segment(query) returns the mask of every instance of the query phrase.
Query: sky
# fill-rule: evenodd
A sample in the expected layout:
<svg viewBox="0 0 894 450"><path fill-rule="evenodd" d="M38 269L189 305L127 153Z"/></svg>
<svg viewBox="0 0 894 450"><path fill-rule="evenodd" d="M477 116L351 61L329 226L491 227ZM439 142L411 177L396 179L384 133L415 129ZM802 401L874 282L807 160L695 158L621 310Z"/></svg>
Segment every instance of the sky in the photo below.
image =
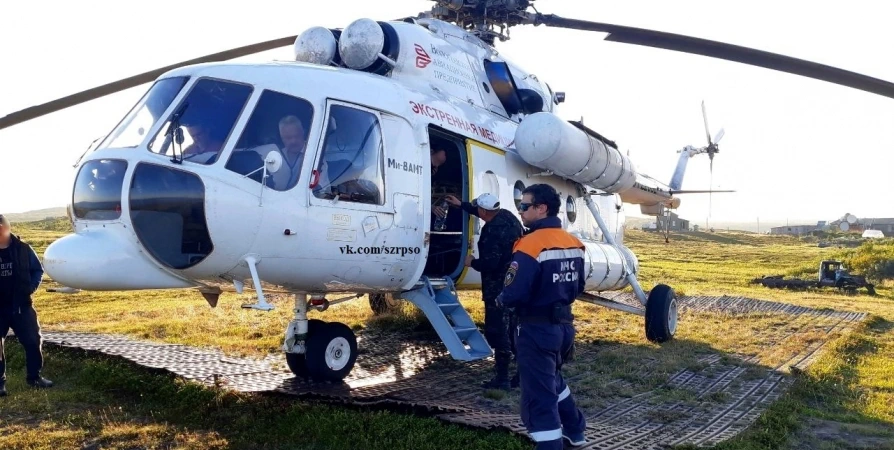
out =
<svg viewBox="0 0 894 450"><path fill-rule="evenodd" d="M817 220L833 220L849 212L859 217L894 217L894 99L791 74L701 56L604 41L602 33L528 26L512 28L510 40L496 45L505 56L567 95L557 112L566 119L584 119L584 123L617 143L641 172L668 183L681 148L707 144L700 104L705 100L712 137L725 128L711 179L706 154L690 161L682 189L734 189L738 192L711 196L696 194L685 196L677 213L695 223L731 221L783 221L813 223ZM133 2L93 1L74 2L33 0L5 4L0 17L0 116L102 84L176 62L264 40L298 34L312 26L343 27L358 18L397 19L430 9L434 2L418 0L336 0L325 2L256 0L229 4L211 0ZM745 2L629 0L623 2L538 0L533 4L543 13L689 35L769 51L838 67L894 82L892 8L883 1L749 1ZM70 198L75 163L93 140L108 134L151 84L146 84L0 131L4 188L0 200L0 211L9 213L66 205ZM291 46L245 57L241 61L292 60ZM637 215L639 207L628 205L628 214Z"/></svg>

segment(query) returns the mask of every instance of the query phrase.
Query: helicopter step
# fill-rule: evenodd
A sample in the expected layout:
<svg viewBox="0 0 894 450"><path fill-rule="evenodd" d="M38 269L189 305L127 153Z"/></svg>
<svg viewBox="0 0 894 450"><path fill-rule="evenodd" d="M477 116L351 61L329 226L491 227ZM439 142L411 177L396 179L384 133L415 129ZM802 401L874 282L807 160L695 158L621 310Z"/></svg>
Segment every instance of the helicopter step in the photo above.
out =
<svg viewBox="0 0 894 450"><path fill-rule="evenodd" d="M409 291L402 292L401 297L409 301L422 310L444 343L452 357L457 360L468 361L486 358L494 353L484 337L479 331L477 326L460 303L451 279L447 278L433 282L424 276L420 281L421 286Z"/></svg>

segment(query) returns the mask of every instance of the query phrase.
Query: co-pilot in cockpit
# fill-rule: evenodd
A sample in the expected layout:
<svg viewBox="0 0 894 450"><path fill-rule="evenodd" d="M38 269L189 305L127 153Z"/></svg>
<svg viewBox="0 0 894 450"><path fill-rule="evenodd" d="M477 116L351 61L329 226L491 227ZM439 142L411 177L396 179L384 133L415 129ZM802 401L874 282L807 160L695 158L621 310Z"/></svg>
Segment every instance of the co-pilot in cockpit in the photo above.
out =
<svg viewBox="0 0 894 450"><path fill-rule="evenodd" d="M220 136L221 133L201 121L194 123L188 123L184 124L192 143L183 150L182 159L206 165L211 164L216 161L223 146L223 140L226 136Z"/></svg>
<svg viewBox="0 0 894 450"><path fill-rule="evenodd" d="M200 79L193 86L190 91L180 103L165 125L159 129L153 140L148 143L148 149L154 152L171 156L180 160L205 165L215 164L219 158L225 143L230 135L252 92L252 86L211 79ZM173 132L182 133L182 141L173 139Z"/></svg>

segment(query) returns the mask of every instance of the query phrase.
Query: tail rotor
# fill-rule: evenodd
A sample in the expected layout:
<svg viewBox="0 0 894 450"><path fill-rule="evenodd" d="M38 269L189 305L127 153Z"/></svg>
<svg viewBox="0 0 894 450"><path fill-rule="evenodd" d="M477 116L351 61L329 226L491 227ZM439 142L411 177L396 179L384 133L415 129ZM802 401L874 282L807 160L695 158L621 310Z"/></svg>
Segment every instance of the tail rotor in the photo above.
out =
<svg viewBox="0 0 894 450"><path fill-rule="evenodd" d="M722 128L718 131L713 140L712 140L708 123L706 109L704 99L701 104L706 135L708 145L706 148L706 152L709 157L709 169L710 173L709 186L713 190L713 163L714 155L719 152L719 148L718 144L726 132ZM712 196L709 191L709 217L711 216L712 202Z"/></svg>

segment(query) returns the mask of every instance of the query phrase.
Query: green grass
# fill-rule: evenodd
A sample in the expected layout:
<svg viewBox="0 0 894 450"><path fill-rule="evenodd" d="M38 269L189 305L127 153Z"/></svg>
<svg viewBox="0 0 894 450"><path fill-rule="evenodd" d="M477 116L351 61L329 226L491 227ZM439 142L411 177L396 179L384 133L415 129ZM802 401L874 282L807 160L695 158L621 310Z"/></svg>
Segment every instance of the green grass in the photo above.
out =
<svg viewBox="0 0 894 450"><path fill-rule="evenodd" d="M320 437L332 448L430 448L489 448L531 448L526 439L494 432L472 431L420 417L313 405L303 402L276 400L263 396L223 394L105 360L88 359L54 351L48 359L48 375L62 380L59 389L37 395L21 393L2 407L14 417L32 417L15 422L0 417L0 448L53 448L79 446L100 438L119 446L205 448L262 446L266 442L300 445L300 436ZM878 297L840 295L834 290L799 292L772 290L748 282L765 274L814 274L821 260L845 256L842 249L824 248L791 237L736 233L689 233L672 235L668 245L658 233L627 231L626 243L640 259L640 282L646 290L658 283L667 283L684 295L741 295L822 308L871 312L874 319L851 333L838 336L815 363L797 377L793 387L746 432L718 447L723 449L814 448L820 432L837 426L836 435L848 437L844 442L872 442L876 449L894 440L877 430L894 425L894 296L890 282L878 287ZM585 304L575 304L579 340L594 351L592 361L575 363L573 370L592 373L582 391L592 393L596 403L609 396L630 396L658 387L671 374L683 368L698 369L698 356L715 352L761 355L769 365L783 362L787 352L796 351L824 332L818 325L780 347L765 344L788 330L792 318L777 314L753 314L743 319L716 313L684 313L676 339L660 346L644 340L641 318ZM291 317L291 298L271 296L278 309L268 313L240 309L240 304L249 301L251 295L224 294L214 310L194 291L146 291L138 292L85 292L73 295L38 293L34 298L43 326L49 329L119 333L150 340L220 348L228 354L258 356L279 352L282 332ZM309 316L344 322L353 328L374 327L425 333L424 318L408 304L398 314L373 318L365 298L334 306L324 313L312 312ZM65 229L65 221L48 221L16 229L40 252ZM463 292L460 298L477 322L483 321L483 309L477 292ZM692 393L681 390L662 390L658 399L687 401ZM136 387L140 383L164 386L162 397L148 396ZM75 422L53 410L94 417L93 422ZM111 374L115 384L94 380L93 374ZM516 393L496 400L517 405ZM109 415L109 405L121 406L125 412ZM42 443L52 435L66 444ZM228 408L207 410L222 400ZM618 379L625 382L621 389L612 383ZM28 412L44 406L41 415ZM644 366L655 370L644 374Z"/></svg>
<svg viewBox="0 0 894 450"><path fill-rule="evenodd" d="M10 377L10 396L0 400L0 449L38 449L85 448L290 449L526 449L530 445L507 432L469 429L407 414L312 404L272 395L249 395L215 390L136 367L129 363L105 357L87 357L77 350L47 349L47 368L57 385L51 389L39 391L27 389L19 377ZM10 374L24 371L24 355L16 344L9 350Z"/></svg>

